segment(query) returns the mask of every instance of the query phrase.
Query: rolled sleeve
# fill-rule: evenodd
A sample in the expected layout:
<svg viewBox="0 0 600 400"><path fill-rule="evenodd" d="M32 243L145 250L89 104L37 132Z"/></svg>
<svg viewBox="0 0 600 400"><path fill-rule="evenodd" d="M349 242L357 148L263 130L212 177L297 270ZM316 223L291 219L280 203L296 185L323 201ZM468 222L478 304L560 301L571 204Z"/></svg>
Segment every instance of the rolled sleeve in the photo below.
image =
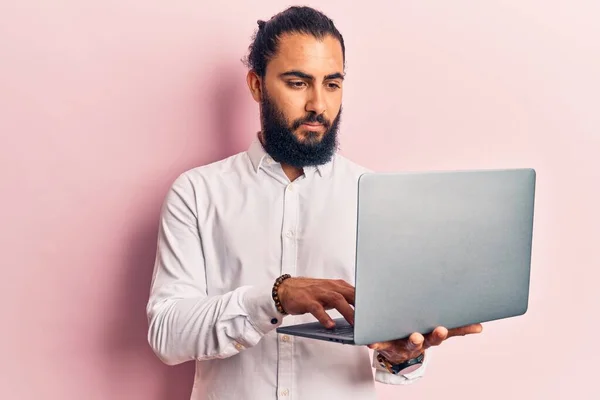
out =
<svg viewBox="0 0 600 400"><path fill-rule="evenodd" d="M276 307L271 294L273 285L272 283L268 285L256 286L248 288L244 293L242 298L242 302L247 312L250 323L256 329L259 336L264 335L281 325L284 315L279 312Z"/></svg>
<svg viewBox="0 0 600 400"><path fill-rule="evenodd" d="M432 355L428 351L425 356L421 367L411 373L395 375L391 373L381 366L377 360L377 354L376 350L373 355L373 366L376 370L375 375L375 381L385 384L398 385L405 385L414 383L423 377L426 371L429 362Z"/></svg>

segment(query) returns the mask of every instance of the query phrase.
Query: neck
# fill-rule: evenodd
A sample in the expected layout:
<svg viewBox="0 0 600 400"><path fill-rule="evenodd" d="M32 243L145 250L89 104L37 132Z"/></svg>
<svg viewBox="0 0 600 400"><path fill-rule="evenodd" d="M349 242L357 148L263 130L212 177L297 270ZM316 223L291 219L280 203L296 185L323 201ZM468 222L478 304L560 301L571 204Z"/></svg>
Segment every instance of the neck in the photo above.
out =
<svg viewBox="0 0 600 400"><path fill-rule="evenodd" d="M284 172L290 181L291 182L295 181L298 177L302 176L304 172L302 168L295 167L282 163L281 164L282 168Z"/></svg>

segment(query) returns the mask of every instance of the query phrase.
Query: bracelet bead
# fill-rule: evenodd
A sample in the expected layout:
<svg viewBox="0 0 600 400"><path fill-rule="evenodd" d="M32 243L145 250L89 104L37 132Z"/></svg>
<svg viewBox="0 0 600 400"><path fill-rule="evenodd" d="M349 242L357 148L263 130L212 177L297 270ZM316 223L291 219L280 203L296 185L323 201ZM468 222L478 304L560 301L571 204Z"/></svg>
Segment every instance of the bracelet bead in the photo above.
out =
<svg viewBox="0 0 600 400"><path fill-rule="evenodd" d="M279 298L278 291L279 287L283 281L289 278L291 278L291 274L284 274L277 278L273 286L272 293L272 297L275 303L278 312L285 315L288 314L283 308L281 304L281 302Z"/></svg>

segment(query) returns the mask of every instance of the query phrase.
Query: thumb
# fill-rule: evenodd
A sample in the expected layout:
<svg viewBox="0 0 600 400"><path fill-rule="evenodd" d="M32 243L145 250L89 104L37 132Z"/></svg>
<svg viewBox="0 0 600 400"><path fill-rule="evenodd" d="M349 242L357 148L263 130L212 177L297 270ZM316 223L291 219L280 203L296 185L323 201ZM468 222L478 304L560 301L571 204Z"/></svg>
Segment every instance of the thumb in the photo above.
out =
<svg viewBox="0 0 600 400"><path fill-rule="evenodd" d="M373 344L369 344L367 347L372 350L379 350L381 347L379 343L375 343Z"/></svg>

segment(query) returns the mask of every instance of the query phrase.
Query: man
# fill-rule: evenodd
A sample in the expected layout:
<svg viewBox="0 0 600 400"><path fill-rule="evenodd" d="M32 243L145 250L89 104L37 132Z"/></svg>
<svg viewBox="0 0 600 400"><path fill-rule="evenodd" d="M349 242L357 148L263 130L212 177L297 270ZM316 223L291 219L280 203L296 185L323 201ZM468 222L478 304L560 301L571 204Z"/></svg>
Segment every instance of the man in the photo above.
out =
<svg viewBox="0 0 600 400"><path fill-rule="evenodd" d="M449 331L441 326L425 336L416 332L407 339L369 345L376 352L372 363L367 347L343 345L276 334L279 325L307 322L314 317L327 327L333 327L332 317L342 316L352 323L354 292L354 254L357 179L366 170L336 153L341 112L345 54L343 38L329 18L309 7L291 7L266 22L261 21L249 51L247 83L252 96L260 105L261 129L248 151L179 175L166 197L161 216L156 263L148 306L149 342L160 359L171 365L195 359L196 373L191 399L260 399L293 398L299 400L338 399L375 399L372 365L378 381L393 384L411 383L423 375L429 355L422 357L427 348L438 345L449 337L481 332L480 324ZM393 369L412 360L418 368L414 371Z"/></svg>

